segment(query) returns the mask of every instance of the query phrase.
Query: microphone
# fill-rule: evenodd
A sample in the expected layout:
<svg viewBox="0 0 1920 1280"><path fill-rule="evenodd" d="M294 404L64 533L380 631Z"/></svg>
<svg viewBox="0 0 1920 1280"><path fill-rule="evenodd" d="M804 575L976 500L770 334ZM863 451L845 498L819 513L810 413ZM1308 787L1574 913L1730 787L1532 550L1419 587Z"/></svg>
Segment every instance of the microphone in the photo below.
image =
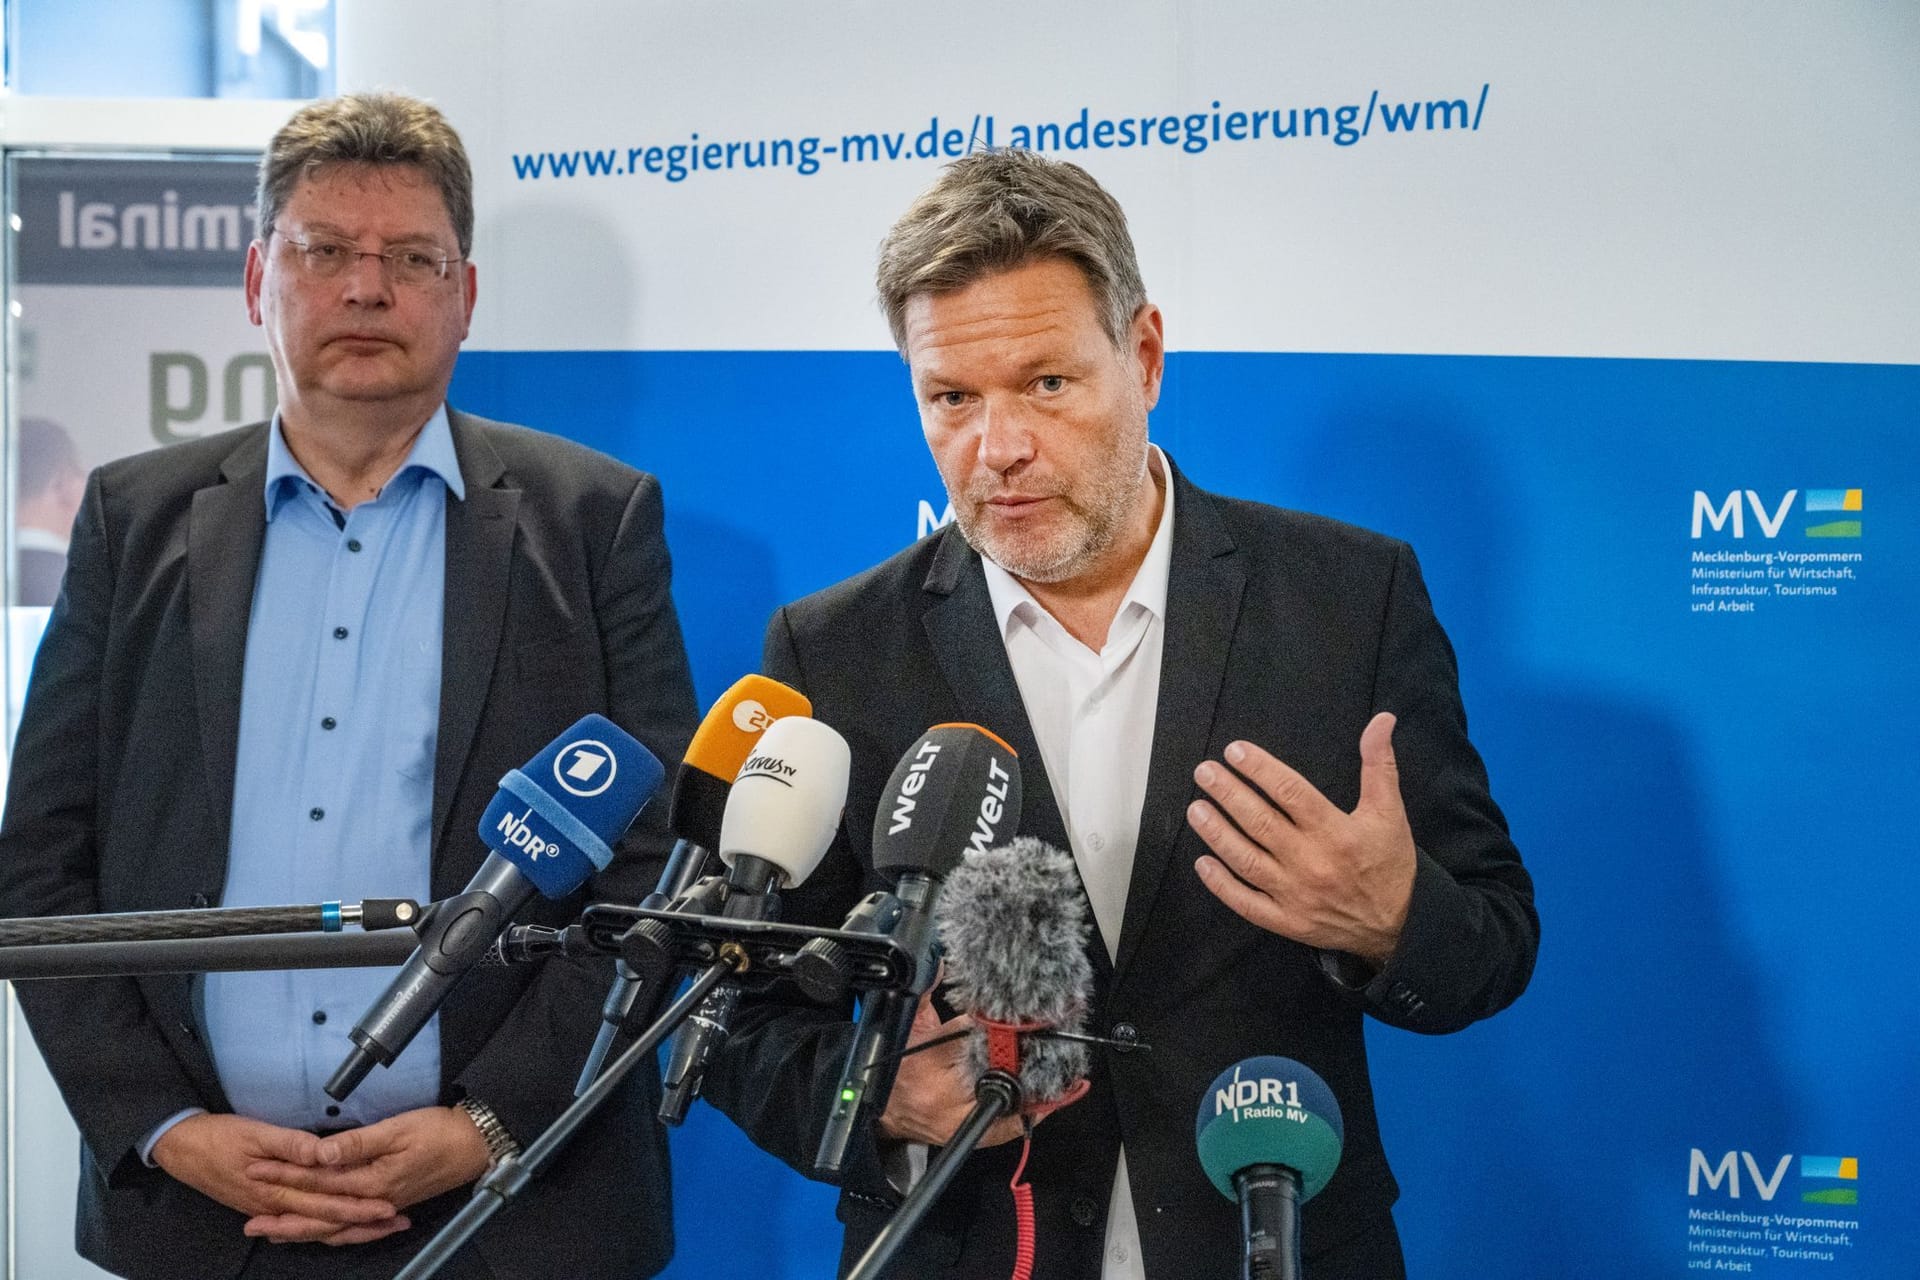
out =
<svg viewBox="0 0 1920 1280"><path fill-rule="evenodd" d="M613 859L611 843L623 834L664 778L663 766L643 745L602 715L584 716L521 769L509 770L479 824L479 836L491 851L462 894L434 906L417 948L395 979L349 1034L354 1047L324 1088L332 1098L344 1101L376 1065L390 1065L438 1009L459 979L486 954L516 911L537 891L550 899L566 898Z"/></svg>
<svg viewBox="0 0 1920 1280"><path fill-rule="evenodd" d="M811 701L791 687L761 675L750 674L735 682L713 705L691 741L676 777L670 803L669 824L680 839L657 889L661 906L684 893L703 874L709 853L718 844L730 787L767 728L781 718L811 715Z"/></svg>
<svg viewBox="0 0 1920 1280"><path fill-rule="evenodd" d="M1022 811L1021 777L1017 754L1006 742L976 724L944 724L931 727L900 760L881 796L874 822L872 844L874 869L894 882L894 891L873 894L853 908L845 929L892 935L916 960L915 979L908 990L872 992L862 997L859 1021L815 1159L816 1174L838 1174L862 1109L884 1110L920 997L932 986L939 962L939 941L934 922L935 901L943 881L968 849L985 851L1017 829ZM847 965L836 943L822 938L806 945L796 957L793 975L811 995L844 989Z"/></svg>
<svg viewBox="0 0 1920 1280"><path fill-rule="evenodd" d="M1017 1062L1006 1061L1007 1050L997 1045L996 1024L1024 1031L1050 1030L1083 1036L1093 979L1085 948L1089 934L1086 899L1073 857L1037 839L1023 836L1007 845L968 856L946 886L940 905L940 934L945 945L948 1000L976 1021L969 1043L969 1066L983 1082L996 1070L1014 1075L1018 1088L1017 1106L1071 1101L1086 1073L1087 1051L1084 1041L1030 1034L1017 1040Z"/></svg>
<svg viewBox="0 0 1920 1280"><path fill-rule="evenodd" d="M977 1071L976 1105L848 1275L848 1280L872 1280L883 1271L996 1119L1021 1108L1045 1113L1085 1094L1086 1046L1079 1040L1030 1034L1052 1030L1082 1036L1092 985L1092 967L1085 950L1089 932L1086 901L1072 857L1036 839L1025 837L984 851L969 850L940 893L938 916L950 999L977 1022L969 1041L969 1065ZM1017 1219L1016 1265L1031 1267L1034 1236L1030 1186L1013 1183Z"/></svg>
<svg viewBox="0 0 1920 1280"><path fill-rule="evenodd" d="M1242 1280L1298 1280L1302 1277L1299 1207L1325 1187L1339 1164L1344 1138L1343 1120L1332 1091L1317 1074L1296 1061L1276 1055L1245 1059L1221 1074L1203 1095L1194 1126L1200 1162L1217 1190L1240 1205L1242 1226Z"/></svg>
<svg viewBox="0 0 1920 1280"><path fill-rule="evenodd" d="M735 682L712 706L693 737L674 781L668 822L678 838L654 891L640 905L657 910L683 896L704 875L719 837L727 797L735 777L766 729L780 717L810 714L811 702L796 690L764 676L750 674ZM602 1023L577 1083L576 1095L584 1093L598 1075L619 1031L633 1020L642 985L635 971L622 960L616 962L616 977L603 1004Z"/></svg>
<svg viewBox="0 0 1920 1280"><path fill-rule="evenodd" d="M841 821L848 783L851 750L839 733L821 722L799 715L773 721L739 771L725 805L718 843L719 858L728 866L726 903L720 914L731 919L764 920L778 918L779 891L802 884L823 858ZM714 989L676 1034L663 1078L662 1122L679 1124L702 1087L706 1066L726 1041L740 988L729 982Z"/></svg>

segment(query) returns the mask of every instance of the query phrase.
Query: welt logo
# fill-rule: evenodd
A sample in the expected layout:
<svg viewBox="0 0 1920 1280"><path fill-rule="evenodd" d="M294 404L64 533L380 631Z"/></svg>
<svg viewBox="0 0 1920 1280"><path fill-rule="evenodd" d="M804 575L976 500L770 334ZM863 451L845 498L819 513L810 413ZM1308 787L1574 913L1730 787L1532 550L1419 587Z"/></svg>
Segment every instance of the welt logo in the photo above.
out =
<svg viewBox="0 0 1920 1280"><path fill-rule="evenodd" d="M1779 498L1750 489L1729 491L1723 496L1703 490L1693 490L1690 535L1695 541L1714 536L1744 540L1752 533L1760 540L1774 541L1785 531L1798 499L1805 521L1793 530L1805 538L1852 539L1861 538L1864 491L1860 488L1838 489L1788 489Z"/></svg>

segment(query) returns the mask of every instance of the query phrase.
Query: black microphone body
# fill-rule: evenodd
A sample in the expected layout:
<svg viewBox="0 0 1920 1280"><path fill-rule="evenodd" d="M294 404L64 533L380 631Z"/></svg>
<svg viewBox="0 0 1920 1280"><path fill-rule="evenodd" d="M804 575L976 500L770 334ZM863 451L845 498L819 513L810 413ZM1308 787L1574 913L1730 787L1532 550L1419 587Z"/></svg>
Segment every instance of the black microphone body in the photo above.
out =
<svg viewBox="0 0 1920 1280"><path fill-rule="evenodd" d="M536 893L536 887L513 861L492 852L460 895L431 907L416 950L392 985L349 1033L353 1049L325 1085L328 1095L343 1101L376 1066L389 1066L435 1014L455 985L489 952L516 912Z"/></svg>
<svg viewBox="0 0 1920 1280"><path fill-rule="evenodd" d="M1297 1171L1282 1164L1253 1164L1234 1174L1242 1221L1242 1251L1241 1280L1302 1280L1300 1218L1301 1180Z"/></svg>
<svg viewBox="0 0 1920 1280"><path fill-rule="evenodd" d="M730 1022L741 995L739 986L726 982L713 989L673 1036L663 1077L663 1095L658 1114L661 1121L672 1126L682 1123L693 1102L699 1097L707 1065L724 1045L730 1032ZM727 879L727 898L720 915L729 919L771 920L779 917L779 889L784 877L778 865L755 856L740 854Z"/></svg>
<svg viewBox="0 0 1920 1280"><path fill-rule="evenodd" d="M876 928L890 933L917 960L914 981L909 991L873 993L863 999L854 1037L835 1092L814 1161L815 1174L829 1178L840 1173L863 1115L870 1120L885 1109L920 998L932 987L942 953L934 908L943 881L968 848L984 851L1017 829L1023 809L1019 758L1006 743L975 724L943 724L929 729L899 761L880 800L873 827L874 869L894 880L893 894L862 901L848 918L847 928ZM810 944L806 951L824 955L834 949Z"/></svg>

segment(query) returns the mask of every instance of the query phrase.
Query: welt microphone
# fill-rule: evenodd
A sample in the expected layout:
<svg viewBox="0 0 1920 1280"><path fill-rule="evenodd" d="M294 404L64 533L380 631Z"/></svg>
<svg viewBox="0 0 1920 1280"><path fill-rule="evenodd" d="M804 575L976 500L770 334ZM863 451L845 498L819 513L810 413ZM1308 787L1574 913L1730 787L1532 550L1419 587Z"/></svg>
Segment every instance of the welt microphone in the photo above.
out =
<svg viewBox="0 0 1920 1280"><path fill-rule="evenodd" d="M889 934L917 958L915 978L909 990L871 992L862 998L860 1018L814 1163L818 1175L838 1174L863 1107L869 1115L885 1108L901 1050L905 1049L919 997L932 986L940 957L933 912L940 885L968 849L985 850L1008 838L1018 827L1022 809L1021 776L1016 752L1005 742L976 724L942 724L929 729L900 760L881 796L874 822L872 844L874 869L894 883L893 891L873 894L852 910L845 927ZM805 986L807 964L831 964L832 946L809 944L797 959L796 974Z"/></svg>
<svg viewBox="0 0 1920 1280"><path fill-rule="evenodd" d="M1088 934L1086 902L1072 857L1030 837L984 851L968 850L942 890L937 914L951 1000L974 1019L969 1058L975 1078L976 1104L849 1273L849 1280L876 1280L885 1270L995 1121L1018 1110L1044 1114L1085 1094L1086 1047L1082 1042L1033 1032L1081 1033L1092 986L1092 968L1084 950ZM1015 1210L1015 1276L1031 1275L1035 1244L1034 1188L1017 1179L1011 1186Z"/></svg>
<svg viewBox="0 0 1920 1280"><path fill-rule="evenodd" d="M1275 1055L1246 1059L1221 1074L1203 1095L1196 1119L1196 1143L1201 1163L1216 1189L1240 1205L1242 1226L1242 1280L1301 1280L1300 1207L1327 1185L1339 1163L1344 1139L1343 1121L1332 1091L1317 1074L1296 1061Z"/></svg>
<svg viewBox="0 0 1920 1280"><path fill-rule="evenodd" d="M612 860L611 842L619 838L660 785L665 769L645 747L601 714L589 714L558 737L522 769L509 770L479 824L479 836L491 851L462 894L436 907L414 953L387 989L349 1034L354 1047L324 1087L331 1097L344 1101L376 1064L389 1066L437 1010L459 979L482 958L519 908L538 892L551 899L566 898Z"/></svg>
<svg viewBox="0 0 1920 1280"><path fill-rule="evenodd" d="M850 761L848 744L834 729L808 717L788 716L773 722L739 771L725 805L718 844L719 855L728 868L728 895L722 914L730 919L777 919L780 890L802 884L824 856L837 830L845 803ZM730 982L717 988L675 1036L663 1080L662 1120L677 1124L701 1089L706 1065L726 1041L740 989Z"/></svg>
<svg viewBox="0 0 1920 1280"><path fill-rule="evenodd" d="M796 690L764 676L750 674L737 681L714 703L694 735L676 775L670 801L669 825L679 838L653 892L640 905L654 909L664 908L687 892L704 874L719 840L726 803L734 779L768 727L781 717L809 715L811 702ZM584 1093L597 1077L619 1031L633 1018L642 985L637 974L622 960L602 1008L602 1024L576 1086L576 1093ZM685 1103L678 1103L680 1118L684 1118ZM707 1015L704 1007L694 1018Z"/></svg>

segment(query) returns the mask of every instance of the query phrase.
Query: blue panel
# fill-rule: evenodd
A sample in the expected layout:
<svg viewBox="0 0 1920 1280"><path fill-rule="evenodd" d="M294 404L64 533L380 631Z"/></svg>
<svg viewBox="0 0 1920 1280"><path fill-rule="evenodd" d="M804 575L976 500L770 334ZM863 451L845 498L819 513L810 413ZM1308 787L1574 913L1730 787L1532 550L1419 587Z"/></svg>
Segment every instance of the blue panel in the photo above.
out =
<svg viewBox="0 0 1920 1280"><path fill-rule="evenodd" d="M1919 1112L1908 1097L1920 1066L1920 1021L1911 1013L1912 907L1920 891L1903 791L1920 764L1920 679L1906 663L1920 609L1920 449L1913 432L1920 368L1554 359L1176 354L1153 434L1200 484L1359 522L1411 540L1457 647L1474 732L1539 888L1545 935L1535 986L1510 1013L1459 1035L1432 1040L1374 1028L1372 1042L1383 1129L1405 1192L1399 1215L1414 1275L1444 1280L1561 1275L1666 1276L1687 1270L1692 1209L1851 1216L1862 1223L1833 1266L1761 1257L1752 1274L1907 1277L1920 1250ZM572 435L662 476L680 601L704 701L757 663L760 629L772 607L878 561L914 536L917 502L944 505L896 356L880 353L664 353L464 355L453 394L462 407ZM838 1237L826 1191L806 1186L703 1112L676 1139L680 1277L739 1274L743 1255L764 1275L829 1275ZM1831 581L1781 576L1750 613L1719 610L1693 554L1859 554L1834 597L1780 596L1772 588ZM1857 1208L1802 1200L1826 1185L1774 1167L1787 1154L1859 1158ZM1745 1152L1740 1200L1688 1176L1694 1149L1714 1164ZM1857 488L1860 512L1807 511L1806 491ZM1861 521L1858 539L1809 538L1806 529L1841 516ZM1703 500L1723 526L1691 528ZM1724 504L1731 493L1742 515L1739 539Z"/></svg>

